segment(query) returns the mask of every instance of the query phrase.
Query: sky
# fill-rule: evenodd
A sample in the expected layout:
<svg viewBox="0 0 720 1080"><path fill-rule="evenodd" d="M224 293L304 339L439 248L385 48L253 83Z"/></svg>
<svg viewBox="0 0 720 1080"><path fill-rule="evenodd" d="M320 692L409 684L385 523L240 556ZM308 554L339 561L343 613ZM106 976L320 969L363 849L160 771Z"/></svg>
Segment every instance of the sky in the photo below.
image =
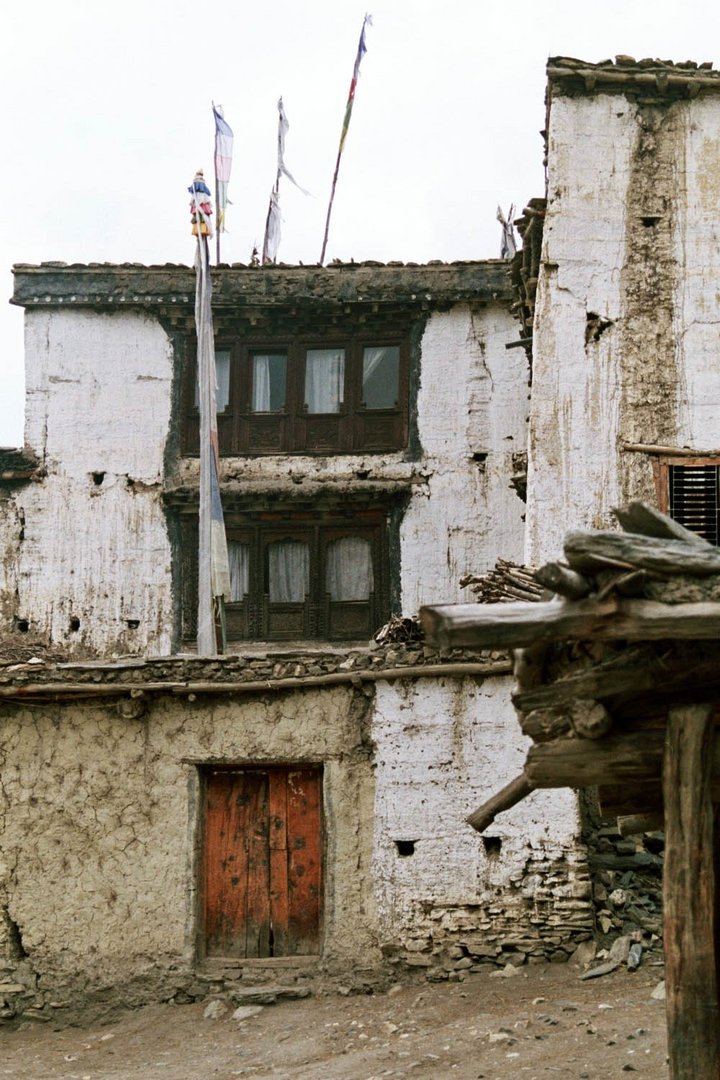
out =
<svg viewBox="0 0 720 1080"><path fill-rule="evenodd" d="M518 207L544 192L543 149L545 66L548 55L569 55L596 62L619 54L720 63L720 7L715 0L613 0L508 0L503 4L481 0L293 0L221 0L200 6L187 0L126 0L122 5L86 0L27 0L4 11L0 53L5 211L0 217L0 271L6 299L12 295L11 264L57 260L76 262L192 263L187 188L197 167L212 177L213 134L211 102L221 103L236 137L226 235L222 237L222 261L247 263L254 245L261 246L268 201L275 174L278 96L282 95L289 124L285 162L308 197L283 180L280 197L283 222L279 261L313 263L319 260L329 191L360 29L367 9L373 16L338 183L326 259L408 261L483 259L499 256L500 229L495 219L497 205ZM23 369L22 310L0 302L0 446L23 444Z"/></svg>

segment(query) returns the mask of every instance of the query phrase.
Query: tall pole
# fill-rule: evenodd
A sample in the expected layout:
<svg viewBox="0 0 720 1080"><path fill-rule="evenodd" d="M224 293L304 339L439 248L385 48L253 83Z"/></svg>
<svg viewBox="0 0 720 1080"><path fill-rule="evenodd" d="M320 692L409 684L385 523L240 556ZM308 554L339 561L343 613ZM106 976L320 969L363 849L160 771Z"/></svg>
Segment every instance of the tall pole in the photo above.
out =
<svg viewBox="0 0 720 1080"><path fill-rule="evenodd" d="M320 259L320 264L324 265L326 251L328 240L331 215L335 194L342 151L342 145L338 152L332 183L329 203L327 213L321 254Z"/></svg>

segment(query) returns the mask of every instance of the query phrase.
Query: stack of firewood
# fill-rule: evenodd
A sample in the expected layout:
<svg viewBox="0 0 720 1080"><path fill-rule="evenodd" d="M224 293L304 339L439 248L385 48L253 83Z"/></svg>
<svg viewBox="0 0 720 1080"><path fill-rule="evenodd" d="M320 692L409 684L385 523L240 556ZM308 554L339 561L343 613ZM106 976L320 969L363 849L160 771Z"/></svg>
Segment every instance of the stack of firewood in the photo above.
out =
<svg viewBox="0 0 720 1080"><path fill-rule="evenodd" d="M477 597L479 603L507 603L519 600L530 601L538 601L549 598L546 589L536 581L534 568L516 564L508 560L498 559L495 567L484 575L478 576L469 573L459 580L462 588L469 587Z"/></svg>

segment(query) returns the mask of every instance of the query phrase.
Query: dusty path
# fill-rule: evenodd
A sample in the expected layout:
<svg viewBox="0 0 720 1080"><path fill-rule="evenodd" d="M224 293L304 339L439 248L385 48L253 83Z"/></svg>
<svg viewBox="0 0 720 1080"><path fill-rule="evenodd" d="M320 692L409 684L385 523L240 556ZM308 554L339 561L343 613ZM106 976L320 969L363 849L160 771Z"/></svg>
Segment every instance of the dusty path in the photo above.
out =
<svg viewBox="0 0 720 1080"><path fill-rule="evenodd" d="M459 983L403 985L380 995L314 998L268 1006L243 1022L232 1021L230 1009L220 1020L203 1019L203 1005L146 1007L109 1025L53 1031L42 1025L0 1034L0 1076L23 1080L230 1080L237 1077L282 1080L445 1080L545 1080L567 1078L612 1080L635 1076L667 1079L664 1005L649 998L663 973L659 967L645 967L634 973L623 970L597 980L580 982L578 968L555 966L525 968L514 978L494 978L478 973Z"/></svg>

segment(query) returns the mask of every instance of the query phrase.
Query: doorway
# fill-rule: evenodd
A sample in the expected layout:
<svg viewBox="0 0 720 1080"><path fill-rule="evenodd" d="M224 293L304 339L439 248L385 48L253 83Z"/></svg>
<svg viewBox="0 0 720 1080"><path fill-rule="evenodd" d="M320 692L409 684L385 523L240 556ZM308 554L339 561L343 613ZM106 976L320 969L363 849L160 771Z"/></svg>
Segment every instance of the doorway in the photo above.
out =
<svg viewBox="0 0 720 1080"><path fill-rule="evenodd" d="M204 770L204 794L202 876L204 954L209 957L250 958L307 955L319 953L322 889L322 769L317 766L209 767Z"/></svg>

